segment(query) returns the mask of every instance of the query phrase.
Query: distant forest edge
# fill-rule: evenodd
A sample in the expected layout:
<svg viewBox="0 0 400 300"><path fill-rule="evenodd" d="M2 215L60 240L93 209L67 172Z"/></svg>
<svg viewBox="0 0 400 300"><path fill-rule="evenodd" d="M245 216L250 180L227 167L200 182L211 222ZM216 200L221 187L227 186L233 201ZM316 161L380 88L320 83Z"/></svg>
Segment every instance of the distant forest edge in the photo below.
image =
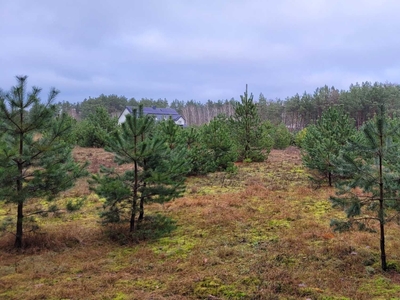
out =
<svg viewBox="0 0 400 300"><path fill-rule="evenodd" d="M267 98L261 93L256 101L261 121L267 120L274 124L285 124L291 131L298 131L310 124L314 124L326 109L332 106L341 106L355 121L357 129L375 114L380 103L385 103L389 115L393 115L400 110L400 84L364 82L350 85L349 90L339 90L333 87L324 86L316 89L312 94L305 92L301 95L297 94L284 100L278 99L272 100ZM208 101L204 103L192 100L186 101L174 100L170 103L165 99L153 99L143 98L139 100L122 96L103 94L95 98L85 99L79 103L60 102L59 104L62 110L78 120L83 119L95 112L97 107L105 107L112 116L118 117L127 105L136 106L140 104L146 107L155 106L161 108L170 107L176 109L185 119L188 125L201 125L207 123L220 114L230 116L234 114L234 104L237 100L233 98L229 100Z"/></svg>

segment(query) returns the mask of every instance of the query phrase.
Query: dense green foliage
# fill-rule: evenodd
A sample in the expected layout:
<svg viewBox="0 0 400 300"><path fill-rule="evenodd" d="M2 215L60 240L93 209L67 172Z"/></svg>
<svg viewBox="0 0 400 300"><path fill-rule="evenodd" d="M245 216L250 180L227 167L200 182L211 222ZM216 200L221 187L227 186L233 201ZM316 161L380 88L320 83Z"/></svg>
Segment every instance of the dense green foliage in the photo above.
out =
<svg viewBox="0 0 400 300"><path fill-rule="evenodd" d="M178 144L186 148L185 157L181 157L190 163L190 175L201 175L218 171L234 171L234 163L237 159L237 153L236 146L230 135L228 120L225 117L221 116L212 120L210 123L199 128L193 127L180 130L177 140Z"/></svg>
<svg viewBox="0 0 400 300"><path fill-rule="evenodd" d="M242 96L241 94L241 101L235 103L235 110L234 114L231 118L231 124L233 132L233 135L237 143L239 160L264 161L268 155L268 151L262 151L265 150L262 132L261 120L258 114L257 105L254 103L252 94L248 95L247 86L246 84L246 90Z"/></svg>
<svg viewBox="0 0 400 300"><path fill-rule="evenodd" d="M312 125L308 127L304 138L301 143L302 149L302 159L305 166L318 172L317 176L311 178L316 181L321 181L321 177L328 180L329 186L332 186L334 176L337 175L336 167L334 161L338 156L349 138L355 134L355 129L349 117L339 109L333 107L325 111L315 125Z"/></svg>
<svg viewBox="0 0 400 300"><path fill-rule="evenodd" d="M102 94L98 97L94 98L89 97L89 99L84 99L80 104L78 108L79 109L79 113L82 119L84 119L96 113L97 109L100 107L106 108L107 112L111 115L117 115L122 112L124 108L128 102L127 98L123 96L111 95L107 95Z"/></svg>
<svg viewBox="0 0 400 300"><path fill-rule="evenodd" d="M138 107L139 105L146 106L150 107L155 106L163 108L168 106L168 101L165 99L160 99L156 100L145 98L138 100L134 98L128 99L124 96L110 95L106 95L102 94L99 96L94 98L90 97L87 99L85 99L81 102L75 103L63 102L57 104L62 111L72 113L76 118L81 119L86 119L90 115L96 113L97 108L101 107L105 108L110 115L114 117L118 117L127 105L132 106Z"/></svg>
<svg viewBox="0 0 400 300"><path fill-rule="evenodd" d="M76 124L75 128L74 133L75 138L78 145L84 147L98 147L102 148L106 146L108 138L113 132L117 130L117 118L112 118L105 108L105 107L100 106L96 108L95 112L89 114L86 119Z"/></svg>
<svg viewBox="0 0 400 300"><path fill-rule="evenodd" d="M175 123L170 117L169 119L158 122L158 126L156 126L157 134L158 134L164 139L166 143L168 148L171 149L171 150L181 146L184 147L181 142L179 138L182 133L182 127L175 124Z"/></svg>
<svg viewBox="0 0 400 300"><path fill-rule="evenodd" d="M237 150L237 146L234 142L231 137L229 125L229 120L223 116L218 116L209 123L203 126L201 133L202 137L201 142L211 154L210 161L213 165L211 171L222 171L233 168L233 163L236 162L238 155Z"/></svg>
<svg viewBox="0 0 400 300"><path fill-rule="evenodd" d="M302 148L303 146L304 141L307 133L307 128L305 128L295 133L294 134L294 143L297 147Z"/></svg>
<svg viewBox="0 0 400 300"><path fill-rule="evenodd" d="M344 208L347 215L348 220L333 220L332 225L337 230L348 230L355 226L361 230L374 230L373 222L379 222L381 259L382 269L386 271L387 267L385 248L385 223L392 219L391 213L397 214L400 209L399 203L400 197L399 193L400 187L400 144L398 140L400 133L400 121L389 121L382 105L375 118L367 122L362 128L358 137L351 140L344 150L342 157L335 162L337 170L347 179L337 183L337 196L331 198L333 205L337 207Z"/></svg>
<svg viewBox="0 0 400 300"><path fill-rule="evenodd" d="M285 125L281 123L276 126L272 126L272 129L270 133L270 137L272 138L273 144L273 148L276 149L285 149L289 146L291 145L293 137L292 136L288 129Z"/></svg>
<svg viewBox="0 0 400 300"><path fill-rule="evenodd" d="M104 211L101 215L105 223L118 223L124 221L129 221L131 232L135 231L137 213L139 213L138 222L144 218L144 203L152 201L161 203L179 196L184 190L185 177L189 170L188 161L183 159L185 149L180 147L170 147L170 141L155 133L156 124L154 118L143 115L141 110L134 110L133 114L128 116L121 129L112 135L111 140L106 150L115 153L115 159L118 164L132 164L132 168L122 174L118 173L114 169L102 168L102 174L93 176L96 193L105 198Z"/></svg>
<svg viewBox="0 0 400 300"><path fill-rule="evenodd" d="M41 103L39 96L41 89L34 86L29 94L26 87L27 77L17 77L17 85L11 88L10 92L0 94L0 132L2 139L0 157L0 200L15 204L17 208L15 247L19 248L23 247L23 224L28 215L24 215L24 205L27 201L37 197L46 197L50 200L61 191L68 189L74 184L75 179L84 174L82 168L73 161L71 154L71 146L65 142L71 130L71 123L65 114L58 115L54 103L56 97L59 91L52 89L46 102Z"/></svg>
<svg viewBox="0 0 400 300"><path fill-rule="evenodd" d="M202 141L203 138L201 132L200 128L192 127L186 129L181 132L180 138L180 142L187 148L186 158L190 163L190 175L203 175L215 171L215 165L213 161L212 162L213 154Z"/></svg>

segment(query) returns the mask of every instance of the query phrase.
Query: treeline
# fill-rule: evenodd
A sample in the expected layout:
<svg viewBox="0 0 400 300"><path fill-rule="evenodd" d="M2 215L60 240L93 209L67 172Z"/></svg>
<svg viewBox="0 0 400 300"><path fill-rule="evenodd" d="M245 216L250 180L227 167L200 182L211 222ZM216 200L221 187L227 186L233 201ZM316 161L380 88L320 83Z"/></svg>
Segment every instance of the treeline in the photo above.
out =
<svg viewBox="0 0 400 300"><path fill-rule="evenodd" d="M67 101L57 103L61 111L65 112L71 116L75 119L79 120L86 119L89 115L94 113L98 107L102 107L106 108L107 112L113 117L118 117L122 112L126 106L137 106L142 105L145 107L149 107L154 106L162 108L168 107L168 101L165 99L152 100L154 99L143 98L138 101L134 98L129 99L124 96L113 95L115 94L107 95L102 94L99 96L94 98L90 97L89 98L77 103L71 103Z"/></svg>
<svg viewBox="0 0 400 300"><path fill-rule="evenodd" d="M389 114L391 115L400 109L400 85L390 83L376 83L364 82L350 85L349 90L339 90L333 87L324 86L316 89L313 93L304 92L285 99L268 99L261 93L255 101L261 121L267 120L276 125L282 123L292 131L298 131L310 124L314 124L329 107L336 106L341 106L355 122L357 129L367 120L376 113L376 103L385 103ZM186 101L174 100L170 103L165 99L153 99L143 98L139 100L122 96L101 94L99 97L86 99L79 103L73 103L65 102L59 103L60 108L76 119L80 120L86 118L100 106L105 107L109 114L118 117L126 105L148 107L155 106L160 108L169 107L176 109L185 119L188 125L201 125L209 122L218 115L223 114L228 117L234 115L234 106L237 101L233 98L229 100L208 101L204 103L192 100Z"/></svg>
<svg viewBox="0 0 400 300"><path fill-rule="evenodd" d="M361 84L350 85L349 89L340 91L332 87L325 86L320 88L317 88L313 94L305 93L301 96L297 94L295 96L288 98L283 102L282 121L290 128L298 130L303 128L310 124L315 124L316 122L329 107L340 106L355 122L357 129L366 121L376 114L379 103L384 103L390 116L400 109L400 87L398 84L384 83L375 83L365 82Z"/></svg>

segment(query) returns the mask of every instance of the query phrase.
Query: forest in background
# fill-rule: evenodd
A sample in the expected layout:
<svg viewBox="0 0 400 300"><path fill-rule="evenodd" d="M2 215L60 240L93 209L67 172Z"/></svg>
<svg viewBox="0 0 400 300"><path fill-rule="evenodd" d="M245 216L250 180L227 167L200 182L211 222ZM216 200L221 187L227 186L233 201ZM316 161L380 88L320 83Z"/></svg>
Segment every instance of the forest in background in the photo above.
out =
<svg viewBox="0 0 400 300"><path fill-rule="evenodd" d="M377 103L385 103L388 112L391 116L400 109L400 85L391 83L378 83L364 82L350 85L348 90L340 90L326 85L318 88L312 93L306 92L282 99L269 99L261 93L256 101L261 121L267 120L276 125L283 123L292 131L298 131L317 121L328 107L335 106L341 106L355 121L357 129L367 120L376 113ZM234 104L237 100L233 98L224 100L200 102L192 100L186 101L176 99L169 103L167 99L155 99L143 98L139 100L123 96L103 94L97 97L85 99L81 102L76 103L64 102L58 103L62 110L78 120L84 119L96 111L97 107L101 106L106 108L110 115L118 117L126 105L137 106L141 104L145 106L170 107L176 109L185 119L188 125L201 125L209 122L220 113L229 117L234 114Z"/></svg>

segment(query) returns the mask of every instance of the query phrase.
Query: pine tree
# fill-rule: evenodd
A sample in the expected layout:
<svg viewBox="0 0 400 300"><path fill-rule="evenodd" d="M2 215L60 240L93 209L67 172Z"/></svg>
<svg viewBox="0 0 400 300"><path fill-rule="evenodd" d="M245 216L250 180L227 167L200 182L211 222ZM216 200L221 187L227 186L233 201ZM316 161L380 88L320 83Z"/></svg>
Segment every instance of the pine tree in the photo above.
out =
<svg viewBox="0 0 400 300"><path fill-rule="evenodd" d="M207 146L203 141L204 136L202 135L201 128L197 127L190 127L180 132L179 138L179 142L187 148L185 159L189 162L190 168L189 175L203 175L211 172L215 172L217 167L214 161L214 157L213 153Z"/></svg>
<svg viewBox="0 0 400 300"><path fill-rule="evenodd" d="M71 147L64 142L65 138L71 131L70 123L64 114L57 116L57 107L53 104L58 93L56 89L51 89L47 101L42 104L39 98L41 88L33 87L31 92L27 93L26 85L27 81L27 76L17 76L17 85L11 88L10 92L0 95L0 133L2 137L0 160L0 200L17 205L17 215L15 241L14 247L19 248L23 247L23 226L25 217L24 212L24 206L28 200L40 197L47 197L50 201L60 192L73 186L75 179L84 174L83 168L74 162L71 155Z"/></svg>
<svg viewBox="0 0 400 300"><path fill-rule="evenodd" d="M173 149L177 147L179 144L179 136L182 129L181 127L176 124L175 123L172 118L169 118L169 119L161 121L157 126L159 130L161 135L165 138L167 145L169 149Z"/></svg>
<svg viewBox="0 0 400 300"><path fill-rule="evenodd" d="M230 136L229 124L227 118L220 114L209 122L211 123L203 125L201 133L202 138L201 139L203 145L205 145L208 151L211 151L212 155L212 160L215 168L211 171L223 171L229 168L232 168L237 158L237 153L236 146L233 142Z"/></svg>
<svg viewBox="0 0 400 300"><path fill-rule="evenodd" d="M243 96L241 94L241 102L235 102L235 112L231 119L234 130L234 135L237 141L239 148L239 159L243 160L245 159L249 159L253 161L261 161L265 160L268 154L262 151L262 143L263 145L262 136L261 123L257 106L253 101L253 94L248 95L247 86Z"/></svg>
<svg viewBox="0 0 400 300"><path fill-rule="evenodd" d="M385 223L391 219L390 214L399 212L400 169L399 164L400 143L394 141L394 137L398 141L400 130L399 122L391 122L385 114L384 106L381 106L379 111L373 120L368 121L361 130L358 138L351 141L346 148L342 158L336 162L337 167L341 174L349 179L337 184L337 195L331 198L334 207L344 208L348 219L344 220L332 220L331 225L338 231L348 230L355 226L361 230L374 231L374 227L370 222L377 221L379 225L380 239L381 262L382 270L387 271L387 265L385 247Z"/></svg>
<svg viewBox="0 0 400 300"><path fill-rule="evenodd" d="M285 125L281 123L282 124L274 125L271 124L271 129L269 132L273 145L272 147L275 149L285 149L290 146L290 145L292 141L292 136L291 134Z"/></svg>
<svg viewBox="0 0 400 300"><path fill-rule="evenodd" d="M78 145L84 147L98 147L103 148L106 146L107 140L109 136L113 131L117 130L117 125L118 121L117 118L112 118L104 106L97 106L94 112L89 113L85 120L79 122L75 127L75 134Z"/></svg>
<svg viewBox="0 0 400 300"><path fill-rule="evenodd" d="M347 114L334 107L332 107L325 111L315 125L311 125L307 128L306 135L302 143L302 156L303 164L310 169L318 171L318 175L310 178L315 181L320 181L319 176L327 179L330 187L332 185L335 174L335 168L333 161L338 157L340 152L343 148L349 138L355 133L355 129Z"/></svg>
<svg viewBox="0 0 400 300"><path fill-rule="evenodd" d="M134 232L137 227L136 222L136 216L139 211L138 221L142 221L144 214L144 203L150 201L163 203L181 195L184 190L184 183L185 177L188 172L188 162L182 158L184 155L179 148L170 149L164 137L155 134L155 120L150 116L143 115L141 105L138 111L134 109L133 114L127 116L126 120L122 125L121 130L114 133L106 150L114 153L116 162L120 164L132 163L132 169L120 174L113 169L101 168L102 174L93 176L94 182L98 184L93 188L97 194L106 199L104 206L105 210L101 215L105 223L119 223L128 220L130 225L129 232Z"/></svg>

